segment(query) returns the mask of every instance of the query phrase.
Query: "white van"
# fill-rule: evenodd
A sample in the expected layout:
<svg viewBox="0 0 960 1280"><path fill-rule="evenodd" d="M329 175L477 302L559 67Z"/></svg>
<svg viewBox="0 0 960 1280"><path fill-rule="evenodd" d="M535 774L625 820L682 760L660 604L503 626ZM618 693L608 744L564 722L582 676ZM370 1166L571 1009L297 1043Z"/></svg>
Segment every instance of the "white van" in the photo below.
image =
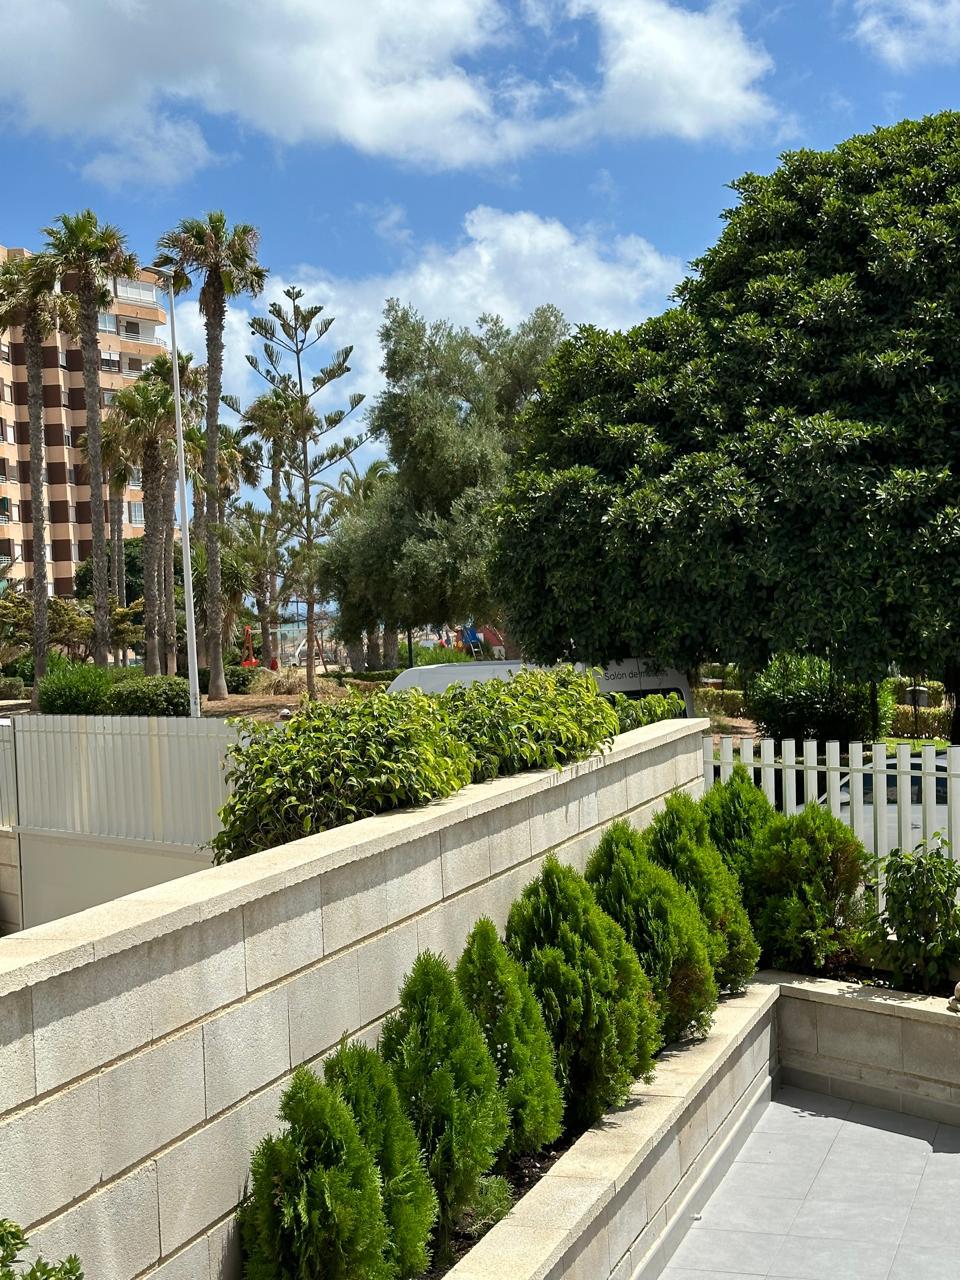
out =
<svg viewBox="0 0 960 1280"><path fill-rule="evenodd" d="M465 684L496 679L508 679L522 669L547 669L537 665L518 661L479 661L418 666L402 671L388 687L389 692L416 687L426 692L439 693L455 683ZM598 677L599 687L604 694L618 692L634 700L653 693L667 694L676 692L683 700L687 718L694 715L692 694L685 674L673 669L656 672L636 658L609 665Z"/></svg>

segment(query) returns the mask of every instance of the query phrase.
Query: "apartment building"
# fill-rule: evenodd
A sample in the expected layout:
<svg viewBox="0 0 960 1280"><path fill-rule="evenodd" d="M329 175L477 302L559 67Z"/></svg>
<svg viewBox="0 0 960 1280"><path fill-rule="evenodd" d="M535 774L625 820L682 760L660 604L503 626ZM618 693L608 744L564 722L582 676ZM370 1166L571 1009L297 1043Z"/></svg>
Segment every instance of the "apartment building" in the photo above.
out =
<svg viewBox="0 0 960 1280"><path fill-rule="evenodd" d="M84 449L85 413L81 352L76 338L59 332L44 343L43 396L45 428L48 575L50 595L73 596L75 565L91 552L91 493ZM31 583L33 555L29 474L29 435L26 374L22 336L18 329L0 330L0 580ZM136 377L165 347L157 332L167 319L153 283L145 274L140 280L113 282L111 308L99 316L101 406L106 410L117 391ZM135 474L124 499L124 537L136 536L143 533L143 494ZM0 261L27 255L27 250L0 246ZM110 515L105 490L102 499L107 521Z"/></svg>

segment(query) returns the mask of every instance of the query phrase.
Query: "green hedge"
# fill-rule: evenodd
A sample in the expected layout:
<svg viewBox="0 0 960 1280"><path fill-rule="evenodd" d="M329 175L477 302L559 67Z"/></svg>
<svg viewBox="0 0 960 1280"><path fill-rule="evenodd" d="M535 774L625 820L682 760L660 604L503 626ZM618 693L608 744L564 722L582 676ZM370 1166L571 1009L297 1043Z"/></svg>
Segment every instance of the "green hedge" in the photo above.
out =
<svg viewBox="0 0 960 1280"><path fill-rule="evenodd" d="M122 681L113 685L107 692L104 705L105 714L122 716L159 717L166 718L190 716L189 683L177 676L152 676L134 680Z"/></svg>
<svg viewBox="0 0 960 1280"><path fill-rule="evenodd" d="M258 668L245 668L240 665L224 665L224 672L227 690L228 694L244 694L249 692ZM210 672L208 667L200 667L198 671L198 678L199 692L204 695L209 694L209 686Z"/></svg>
<svg viewBox="0 0 960 1280"><path fill-rule="evenodd" d="M393 681L405 668L395 668L380 670L356 672L350 672L346 678L358 681L376 683L382 682L389 683Z"/></svg>
<svg viewBox="0 0 960 1280"><path fill-rule="evenodd" d="M888 682L893 694L896 704L910 706L907 690L915 684L913 677L892 677ZM928 706L931 709L943 707L945 695L945 687L942 682L935 680L921 680L920 684L927 689L928 699Z"/></svg>
<svg viewBox="0 0 960 1280"><path fill-rule="evenodd" d="M897 705L894 710L890 728L890 736L897 738L907 738L932 739L936 738L951 739L952 709L948 706L941 706L915 709L911 706Z"/></svg>
<svg viewBox="0 0 960 1280"><path fill-rule="evenodd" d="M810 655L778 654L749 684L745 692L746 713L757 725L762 736L780 741L784 739L847 742L873 740L874 733L870 688L868 684L851 682L838 675L825 660ZM879 726L881 738L889 734L894 704L890 682L884 681L878 691Z"/></svg>
<svg viewBox="0 0 960 1280"><path fill-rule="evenodd" d="M23 679L18 676L6 676L0 678L0 700L23 700L25 687Z"/></svg>
<svg viewBox="0 0 960 1280"><path fill-rule="evenodd" d="M220 813L222 829L214 841L215 861L224 862L387 810L425 804L455 792L473 780L533 767L549 767L591 755L617 732L617 717L591 677L563 668L549 672L520 672L510 681L456 687L437 697L415 689L347 699L334 704L304 703L284 725L250 724L244 741L231 750L232 793Z"/></svg>
<svg viewBox="0 0 960 1280"><path fill-rule="evenodd" d="M142 668L105 668L86 663L73 663L58 667L39 681L38 708L42 714L83 715L109 714L108 696L113 687L124 682L145 679Z"/></svg>
<svg viewBox="0 0 960 1280"><path fill-rule="evenodd" d="M695 709L700 715L722 715L738 718L746 716L745 697L744 691L739 689L723 689L707 686L696 689L693 694Z"/></svg>
<svg viewBox="0 0 960 1280"><path fill-rule="evenodd" d="M618 718L620 734L668 719L685 717L685 705L682 698L675 693L664 695L654 693L638 699L632 699L621 693L610 694L610 700Z"/></svg>

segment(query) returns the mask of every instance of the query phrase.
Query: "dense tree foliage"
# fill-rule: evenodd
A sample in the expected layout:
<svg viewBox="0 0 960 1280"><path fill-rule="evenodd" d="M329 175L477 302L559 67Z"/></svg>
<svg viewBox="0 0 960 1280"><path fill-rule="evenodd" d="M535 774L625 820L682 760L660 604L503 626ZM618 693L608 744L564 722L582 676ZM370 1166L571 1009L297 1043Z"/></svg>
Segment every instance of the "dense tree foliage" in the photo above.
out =
<svg viewBox="0 0 960 1280"><path fill-rule="evenodd" d="M481 316L476 331L440 322L429 324L412 308L390 300L380 332L387 385L374 404L369 421L371 432L386 445L393 470L367 499L344 515L332 540L329 557L330 589L339 605L343 635L355 634L379 621L406 626L498 613L499 588L488 572L493 530L488 503L500 491L516 441L515 419L535 391L544 366L568 330L557 308L544 305L512 331L497 317Z"/></svg>
<svg viewBox="0 0 960 1280"><path fill-rule="evenodd" d="M498 568L513 628L535 657L604 660L640 653L675 665L718 652L756 668L775 650L814 651L862 678L876 677L895 658L912 671L955 665L960 651L960 516L955 424L960 397L960 113L945 113L852 138L830 152L789 152L771 176L747 174L732 185L739 198L718 241L678 290L678 307L623 334L582 328L551 363L542 395L528 405L517 471L504 501Z"/></svg>

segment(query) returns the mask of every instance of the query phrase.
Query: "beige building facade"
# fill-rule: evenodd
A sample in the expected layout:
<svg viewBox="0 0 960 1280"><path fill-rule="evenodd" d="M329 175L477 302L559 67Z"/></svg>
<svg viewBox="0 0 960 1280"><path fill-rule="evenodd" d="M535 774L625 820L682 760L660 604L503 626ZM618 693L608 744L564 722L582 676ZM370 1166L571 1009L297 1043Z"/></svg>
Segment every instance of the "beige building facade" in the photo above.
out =
<svg viewBox="0 0 960 1280"><path fill-rule="evenodd" d="M49 336L43 347L43 393L45 436L48 577L50 594L73 596L75 566L91 552L91 498L84 443L86 415L80 346L76 337L62 332ZM16 327L0 331L0 578L13 583L32 582L33 551L29 478L29 435L26 369L21 331ZM99 317L101 407L106 414L116 392L137 378L149 363L167 349L158 332L167 319L154 283L144 275L139 281L113 280L111 307ZM143 531L143 494L135 474L124 496L124 537L139 536ZM26 256L27 250L0 246L0 261ZM103 496L105 519L110 522L106 487Z"/></svg>

